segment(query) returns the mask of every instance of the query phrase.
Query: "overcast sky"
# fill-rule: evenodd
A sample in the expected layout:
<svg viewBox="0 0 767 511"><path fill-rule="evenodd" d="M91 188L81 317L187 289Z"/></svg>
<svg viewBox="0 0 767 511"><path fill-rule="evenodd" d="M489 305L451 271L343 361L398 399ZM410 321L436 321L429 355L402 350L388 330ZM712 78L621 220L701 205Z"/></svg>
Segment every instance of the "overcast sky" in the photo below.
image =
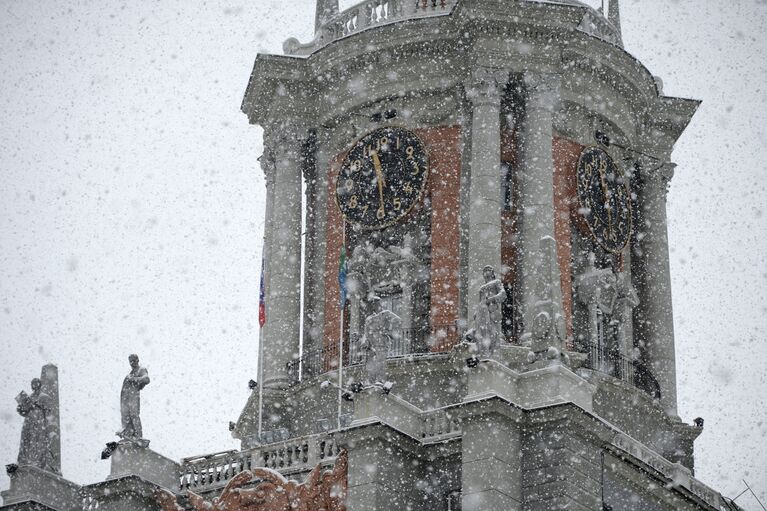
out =
<svg viewBox="0 0 767 511"><path fill-rule="evenodd" d="M142 394L143 428L154 449L175 459L237 447L226 426L236 419L248 396L247 381L256 377L258 280L263 228L264 188L256 158L261 154L261 130L248 124L239 108L256 52L280 53L284 38L311 39L315 4L310 0L164 1L0 0L0 459L0 464L15 462L22 419L16 414L14 398L48 361L60 366L64 476L79 483L93 483L108 474L108 463L98 459L101 450L119 428L119 392L129 353L138 352L153 381ZM623 0L622 7L625 47L665 81L665 93L704 101L673 155L678 167L668 195L680 413L685 421L704 416L706 429L696 444L698 477L729 497L741 492L743 477L767 499L767 417L764 410L767 393L767 291L766 152L767 0ZM745 496L737 501L750 510L759 506ZM8 488L8 478L2 473L0 488Z"/></svg>

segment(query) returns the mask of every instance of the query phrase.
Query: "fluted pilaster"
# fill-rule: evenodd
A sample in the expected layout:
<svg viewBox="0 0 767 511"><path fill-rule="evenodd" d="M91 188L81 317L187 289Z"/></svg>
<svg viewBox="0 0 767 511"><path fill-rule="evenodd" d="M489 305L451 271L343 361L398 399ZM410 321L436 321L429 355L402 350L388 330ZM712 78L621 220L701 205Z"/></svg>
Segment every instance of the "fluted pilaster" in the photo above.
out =
<svg viewBox="0 0 767 511"><path fill-rule="evenodd" d="M301 138L306 134L293 123L286 122L266 129L264 139L265 153L261 160L267 179L267 202L265 230L266 319L266 324L261 333L262 379L265 387L284 388L287 384L286 364L298 354L300 338L301 245L302 204L301 181L302 177Z"/></svg>
<svg viewBox="0 0 767 511"><path fill-rule="evenodd" d="M479 67L472 74L471 81L466 88L467 96L472 105L471 144L471 164L469 210L469 238L468 259L469 280L468 299L470 315L475 310L479 297L479 289L484 282L482 268L487 265L491 266L497 271L501 271L501 248L502 176L500 170L500 119L501 97L509 75L509 71L492 68Z"/></svg>
<svg viewBox="0 0 767 511"><path fill-rule="evenodd" d="M538 313L535 306L542 297L538 296L544 279L550 281L545 283L555 310L562 311L561 289L559 284L560 272L556 257L556 246L551 246L548 254L542 252L542 240L554 238L554 167L552 150L553 136L553 117L559 101L560 76L555 74L537 73L527 73L524 77L524 83L527 90L527 98L521 134L521 163L518 176L521 218L519 251L521 314L524 332L531 333L534 326L533 319ZM558 324L562 321L558 318L552 318ZM542 259L554 257L551 262ZM561 333L562 328L560 324L557 330Z"/></svg>
<svg viewBox="0 0 767 511"><path fill-rule="evenodd" d="M667 189L674 172L675 164L668 162L658 168L641 173L641 185L639 191L639 220L636 228L638 234L633 256L638 283L639 305L635 312L635 333L644 357L661 389L661 403L669 415L677 417L677 401L674 334L666 208Z"/></svg>

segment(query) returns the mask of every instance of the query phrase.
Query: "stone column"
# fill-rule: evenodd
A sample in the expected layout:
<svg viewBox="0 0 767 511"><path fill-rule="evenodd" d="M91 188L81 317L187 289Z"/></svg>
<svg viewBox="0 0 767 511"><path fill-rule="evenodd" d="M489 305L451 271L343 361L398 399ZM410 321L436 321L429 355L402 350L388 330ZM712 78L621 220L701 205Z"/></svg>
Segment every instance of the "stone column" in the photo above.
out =
<svg viewBox="0 0 767 511"><path fill-rule="evenodd" d="M313 199L314 209L312 215L313 220L311 224L306 226L307 234L307 243L311 240L312 246L311 255L305 250L307 259L306 263L307 273L311 273L311 287L306 294L304 305L305 309L306 321L303 343L304 352L321 349L324 323L325 272L327 216L329 183L330 160L332 153L329 129L318 127L316 133L315 169L313 188L315 195ZM307 182L307 191L311 188Z"/></svg>
<svg viewBox="0 0 767 511"><path fill-rule="evenodd" d="M472 104L470 184L468 234L469 238L468 255L468 265L469 275L468 290L469 316L473 314L479 300L479 288L484 284L483 267L490 264L497 272L501 272L501 214L503 206L501 199L502 179L500 168L500 102L503 89L508 79L508 71L489 68L479 68L472 73L472 82L466 89L468 97Z"/></svg>
<svg viewBox="0 0 767 511"><path fill-rule="evenodd" d="M267 205L265 227L265 274L267 279L266 294L266 324L261 333L262 377L264 388L281 389L288 385L286 366L298 353L300 334L301 242L302 206L301 179L302 178L301 139L305 134L293 123L286 122L266 129L264 138L265 154L262 161L267 177Z"/></svg>
<svg viewBox="0 0 767 511"><path fill-rule="evenodd" d="M530 333L535 312L535 305L538 300L536 285L542 276L536 275L547 265L541 266L540 261L545 255L540 252L542 239L554 237L554 168L552 151L553 137L553 116L559 100L559 75L550 74L528 73L523 77L528 94L521 134L521 161L518 177L521 216L519 262L521 284L520 299L520 315L523 319L523 332ZM558 310L562 309L561 300L560 273L554 246L554 260L550 266L550 288L552 301L558 304Z"/></svg>
<svg viewBox="0 0 767 511"><path fill-rule="evenodd" d="M666 210L667 187L674 173L675 164L668 162L657 169L642 172L638 201L639 210L636 228L638 237L632 260L634 264L638 283L639 305L635 311L635 332L646 361L661 390L661 404L670 416L677 418L677 405L675 353L672 302Z"/></svg>

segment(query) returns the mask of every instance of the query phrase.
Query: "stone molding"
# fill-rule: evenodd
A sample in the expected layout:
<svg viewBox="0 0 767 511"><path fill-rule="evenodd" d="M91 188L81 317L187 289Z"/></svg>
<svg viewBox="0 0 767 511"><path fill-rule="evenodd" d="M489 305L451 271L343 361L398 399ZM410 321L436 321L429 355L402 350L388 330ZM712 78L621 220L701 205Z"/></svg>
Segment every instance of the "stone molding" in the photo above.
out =
<svg viewBox="0 0 767 511"><path fill-rule="evenodd" d="M471 76L464 85L466 92L467 99L475 106L495 105L500 106L500 101L503 89L508 82L510 74L510 70L501 68L494 68L481 66L476 68L471 72Z"/></svg>
<svg viewBox="0 0 767 511"><path fill-rule="evenodd" d="M58 511L75 511L80 509L80 500L79 496L80 486L58 475L33 466L19 466L13 473L9 474L10 480L10 488L0 493L5 506L20 504L26 502L35 502Z"/></svg>
<svg viewBox="0 0 767 511"><path fill-rule="evenodd" d="M713 508L719 510L722 504L722 499L720 494L700 481L694 478L691 471L679 463L672 463L651 449L632 438L622 433L618 433L613 437L611 444L671 480L674 487L684 488Z"/></svg>
<svg viewBox="0 0 767 511"><path fill-rule="evenodd" d="M676 163L670 162L666 162L646 172L640 172L640 177L643 184L648 185L654 188L660 188L666 192L661 196L665 199L670 186L670 183L675 174Z"/></svg>

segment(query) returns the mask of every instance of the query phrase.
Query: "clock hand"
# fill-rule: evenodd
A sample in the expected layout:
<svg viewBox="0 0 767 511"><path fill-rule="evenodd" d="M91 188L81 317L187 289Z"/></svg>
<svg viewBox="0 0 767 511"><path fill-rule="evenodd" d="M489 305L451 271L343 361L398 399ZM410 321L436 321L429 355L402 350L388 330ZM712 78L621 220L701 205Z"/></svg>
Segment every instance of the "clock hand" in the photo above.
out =
<svg viewBox="0 0 767 511"><path fill-rule="evenodd" d="M380 160L378 156L377 151L372 151L371 155L376 173L379 192L380 201L381 209L385 208L384 207L383 190L383 174Z"/></svg>
<svg viewBox="0 0 767 511"><path fill-rule="evenodd" d="M600 183L603 195L604 202L608 217L608 232L612 235L612 224L611 205L609 202L607 194L607 186L605 180L604 173L602 169L599 170L600 179Z"/></svg>

